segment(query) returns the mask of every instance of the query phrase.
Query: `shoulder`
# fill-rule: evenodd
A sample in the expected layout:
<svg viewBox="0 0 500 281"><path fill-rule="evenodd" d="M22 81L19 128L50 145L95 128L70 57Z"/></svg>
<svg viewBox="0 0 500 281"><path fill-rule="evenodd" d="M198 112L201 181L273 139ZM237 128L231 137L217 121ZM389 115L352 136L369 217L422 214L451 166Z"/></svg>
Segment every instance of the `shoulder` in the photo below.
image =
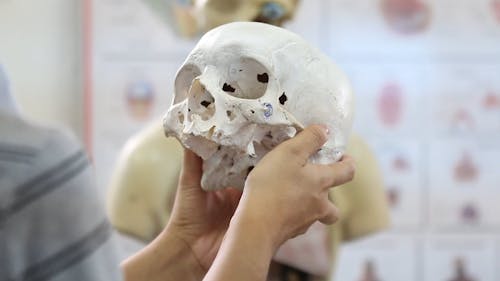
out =
<svg viewBox="0 0 500 281"><path fill-rule="evenodd" d="M374 152L373 154L372 148L361 136L356 134L352 134L348 144L347 153L356 159L359 158L364 158L369 157L374 159L375 157Z"/></svg>
<svg viewBox="0 0 500 281"><path fill-rule="evenodd" d="M47 126L13 116L6 117L2 115L2 119L0 123L0 131L2 134L2 143L25 148L30 151L36 150L38 156L42 156L45 154L50 154L54 157L64 156L65 153L70 153L75 150L81 149L81 145L73 133L66 129Z"/></svg>
<svg viewBox="0 0 500 281"><path fill-rule="evenodd" d="M29 179L33 177L42 177L43 174L53 174L61 172L61 170L77 163L81 166L86 166L88 161L86 154L73 134L66 130L47 127L32 123L19 118L11 117L7 117L1 119L0 126L0 131L2 135L0 142L0 172L7 175L2 179L10 182L3 182L4 188L12 187L21 184Z"/></svg>

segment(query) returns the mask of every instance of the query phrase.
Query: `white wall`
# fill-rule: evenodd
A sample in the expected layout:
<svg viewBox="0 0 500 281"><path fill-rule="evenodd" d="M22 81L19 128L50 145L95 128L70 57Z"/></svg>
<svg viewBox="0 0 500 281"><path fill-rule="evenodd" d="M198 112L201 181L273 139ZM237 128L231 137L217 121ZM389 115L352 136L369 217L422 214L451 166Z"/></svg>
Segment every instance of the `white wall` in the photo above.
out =
<svg viewBox="0 0 500 281"><path fill-rule="evenodd" d="M70 127L78 136L82 137L82 107L80 53L80 0L46 0L42 1L22 0L0 0L0 63L4 64L10 78L12 91L24 114L36 120L53 125Z"/></svg>

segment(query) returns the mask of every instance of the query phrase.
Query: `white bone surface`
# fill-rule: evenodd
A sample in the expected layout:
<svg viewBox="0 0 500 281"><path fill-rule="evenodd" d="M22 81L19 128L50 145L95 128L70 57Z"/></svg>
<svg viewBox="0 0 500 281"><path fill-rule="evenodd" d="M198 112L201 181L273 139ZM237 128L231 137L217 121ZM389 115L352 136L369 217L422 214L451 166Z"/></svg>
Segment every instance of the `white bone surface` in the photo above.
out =
<svg viewBox="0 0 500 281"><path fill-rule="evenodd" d="M311 157L312 163L331 163L340 159L346 148L352 124L353 112L353 95L347 78L328 58L297 35L282 28L255 22L237 22L220 26L206 33L200 40L179 70L176 76L173 103L164 118L164 128L167 136L174 136L186 147L192 150L204 159L202 187L207 190L233 187L242 189L248 173L265 154L281 142L292 137L306 126L313 124L326 124L330 131L329 139L320 151Z"/></svg>

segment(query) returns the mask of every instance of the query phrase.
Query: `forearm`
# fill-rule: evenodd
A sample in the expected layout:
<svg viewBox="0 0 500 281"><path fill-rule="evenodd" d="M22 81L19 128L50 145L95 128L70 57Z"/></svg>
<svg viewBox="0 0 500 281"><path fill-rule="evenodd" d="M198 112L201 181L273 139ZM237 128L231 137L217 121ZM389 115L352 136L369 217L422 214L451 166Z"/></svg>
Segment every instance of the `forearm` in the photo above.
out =
<svg viewBox="0 0 500 281"><path fill-rule="evenodd" d="M264 228L260 222L252 220L252 218L235 216L231 223L215 260L204 279L204 281L223 281L236 280L245 281L266 280L270 262L277 248L276 243L266 228Z"/></svg>
<svg viewBox="0 0 500 281"><path fill-rule="evenodd" d="M184 241L169 233L162 232L152 243L135 255L129 258L121 264L124 275L126 281L157 281L179 280L196 281L202 280L205 272L194 257L189 247Z"/></svg>

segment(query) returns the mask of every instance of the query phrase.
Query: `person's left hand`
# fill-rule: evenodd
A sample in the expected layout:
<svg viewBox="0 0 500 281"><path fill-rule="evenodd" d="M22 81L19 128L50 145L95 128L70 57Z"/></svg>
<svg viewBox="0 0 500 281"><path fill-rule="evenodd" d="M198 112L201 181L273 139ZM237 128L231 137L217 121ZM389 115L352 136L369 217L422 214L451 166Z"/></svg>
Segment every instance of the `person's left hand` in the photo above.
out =
<svg viewBox="0 0 500 281"><path fill-rule="evenodd" d="M229 188L221 190L206 192L201 187L202 165L202 159L188 149L184 149L184 160L172 215L168 224L166 231L174 235L188 246L201 267L206 271L209 269L216 256L231 219L237 206L242 193L240 190Z"/></svg>

